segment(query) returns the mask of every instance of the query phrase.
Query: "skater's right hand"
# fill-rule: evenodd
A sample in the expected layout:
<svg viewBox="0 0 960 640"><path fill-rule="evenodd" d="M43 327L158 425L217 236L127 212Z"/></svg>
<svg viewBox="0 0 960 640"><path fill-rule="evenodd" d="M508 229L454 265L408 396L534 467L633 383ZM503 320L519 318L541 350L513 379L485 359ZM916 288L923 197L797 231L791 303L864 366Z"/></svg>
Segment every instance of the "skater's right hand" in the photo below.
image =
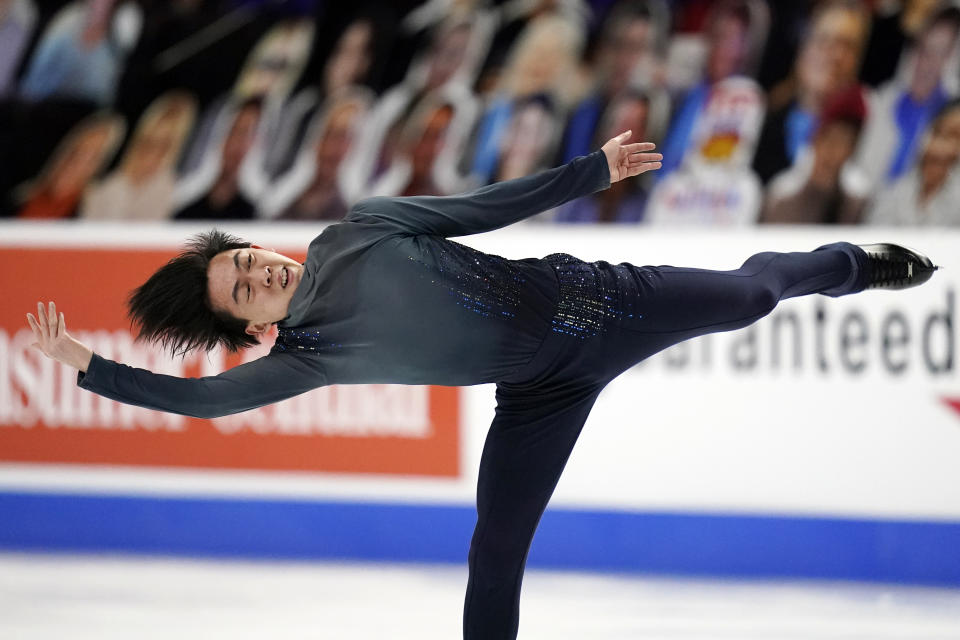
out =
<svg viewBox="0 0 960 640"><path fill-rule="evenodd" d="M632 131L628 130L609 140L601 148L607 158L611 184L629 177L635 176L650 170L659 169L662 165L662 155L658 153L648 153L655 149L655 144L647 142L642 142L626 144L632 135Z"/></svg>
<svg viewBox="0 0 960 640"><path fill-rule="evenodd" d="M31 345L53 359L73 367L85 373L93 356L92 350L69 335L66 331L64 313L57 314L55 305L51 300L48 311L42 302L38 302L37 317L30 313L27 314L27 319L37 341Z"/></svg>

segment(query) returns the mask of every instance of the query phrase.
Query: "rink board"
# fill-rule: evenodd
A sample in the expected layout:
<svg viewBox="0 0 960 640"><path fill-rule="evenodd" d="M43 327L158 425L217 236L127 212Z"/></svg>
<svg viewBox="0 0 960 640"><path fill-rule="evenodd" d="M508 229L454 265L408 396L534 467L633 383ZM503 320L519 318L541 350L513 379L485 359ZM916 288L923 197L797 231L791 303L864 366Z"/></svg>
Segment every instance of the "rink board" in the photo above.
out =
<svg viewBox="0 0 960 640"><path fill-rule="evenodd" d="M818 577L960 585L960 387L956 367L960 234L845 229L763 230L732 232L546 228L529 224L466 240L476 247L514 258L565 251L583 258L732 269L758 249L803 250L842 238L862 242L893 240L923 248L948 268L923 288L898 294L879 292L835 300L818 296L787 302L749 330L704 338L667 351L621 376L601 395L540 528L529 562L534 566L713 575ZM68 325L115 357L179 375L205 375L233 362L219 357L172 363L131 342L122 314L122 296L150 266L162 262L194 227L49 226L13 224L0 227L0 281L10 301L0 312L0 548L226 556L463 562L475 516L472 505L480 449L493 409L492 388L330 388L288 404L217 422L187 420L102 402L72 386L71 374L27 354L22 317L36 297L54 297L68 315ZM297 254L319 228L236 225L230 229L265 246ZM30 274L64 263L61 280L39 288ZM114 253L117 271L102 268Z"/></svg>
<svg viewBox="0 0 960 640"><path fill-rule="evenodd" d="M318 560L329 559L416 562L464 563L476 514L471 508L459 506L168 498L0 493L0 548L22 551L105 552L233 558ZM538 530L527 565L542 568L748 578L811 578L960 586L960 523L597 511L548 509Z"/></svg>

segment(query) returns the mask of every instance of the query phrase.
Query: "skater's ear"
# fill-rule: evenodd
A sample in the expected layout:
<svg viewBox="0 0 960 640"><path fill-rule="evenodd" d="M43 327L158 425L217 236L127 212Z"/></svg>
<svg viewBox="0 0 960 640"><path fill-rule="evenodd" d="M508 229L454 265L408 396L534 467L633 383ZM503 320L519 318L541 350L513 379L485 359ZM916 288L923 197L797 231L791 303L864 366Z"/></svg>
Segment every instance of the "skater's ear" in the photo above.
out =
<svg viewBox="0 0 960 640"><path fill-rule="evenodd" d="M269 329L272 323L266 322L261 322L257 323L249 322L245 330L246 333L260 339Z"/></svg>

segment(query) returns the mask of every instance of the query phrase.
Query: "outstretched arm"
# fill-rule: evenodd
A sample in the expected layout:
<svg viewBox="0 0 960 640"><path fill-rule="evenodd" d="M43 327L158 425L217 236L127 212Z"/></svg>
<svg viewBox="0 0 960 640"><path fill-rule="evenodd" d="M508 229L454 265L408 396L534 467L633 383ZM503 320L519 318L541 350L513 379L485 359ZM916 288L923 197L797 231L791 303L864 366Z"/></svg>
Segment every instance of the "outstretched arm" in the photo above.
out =
<svg viewBox="0 0 960 640"><path fill-rule="evenodd" d="M58 314L52 301L47 311L42 303L38 307L38 317L27 314L36 339L33 346L49 357L79 370L78 383L81 387L117 401L147 408L196 417L210 418L244 411L282 400L323 385L326 377L306 359L292 354L272 354L231 369L218 375L200 378L183 378L155 373L102 358L67 333L63 313Z"/></svg>
<svg viewBox="0 0 960 640"><path fill-rule="evenodd" d="M606 188L612 183L660 167L662 155L652 152L655 146L651 143L625 144L632 132L628 131L608 141L598 152L577 158L565 165L529 176L486 186L465 194L444 197L426 196L399 198L376 197L359 202L347 217L348 221L362 222L366 220L385 222L413 235L462 236L500 228L575 199Z"/></svg>
<svg viewBox="0 0 960 640"><path fill-rule="evenodd" d="M30 313L27 314L28 323L33 331L36 342L32 346L43 352L46 356L77 369L81 372L86 372L93 354L91 349L68 334L66 330L64 313L57 314L55 303L49 301L49 311L41 301L37 308L37 318Z"/></svg>

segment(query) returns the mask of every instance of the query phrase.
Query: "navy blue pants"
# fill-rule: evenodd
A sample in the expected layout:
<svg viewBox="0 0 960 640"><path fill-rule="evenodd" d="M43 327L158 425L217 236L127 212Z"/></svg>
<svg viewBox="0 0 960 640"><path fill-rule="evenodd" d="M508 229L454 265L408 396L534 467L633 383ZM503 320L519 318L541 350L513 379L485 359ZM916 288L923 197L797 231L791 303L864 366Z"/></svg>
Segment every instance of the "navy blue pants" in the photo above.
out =
<svg viewBox="0 0 960 640"><path fill-rule="evenodd" d="M469 553L469 579L464 612L465 640L513 640L518 633L520 589L526 558L535 531L585 421L600 391L616 376L658 351L693 337L745 327L771 312L781 299L817 293L838 296L864 289L866 255L859 248L840 242L808 253L760 253L749 258L739 270L725 271L663 267L637 267L629 264L585 263L565 255L550 257L560 283L558 310L551 329L533 360L509 380L498 383L496 413L486 440L480 464L477 497L478 518Z"/></svg>

